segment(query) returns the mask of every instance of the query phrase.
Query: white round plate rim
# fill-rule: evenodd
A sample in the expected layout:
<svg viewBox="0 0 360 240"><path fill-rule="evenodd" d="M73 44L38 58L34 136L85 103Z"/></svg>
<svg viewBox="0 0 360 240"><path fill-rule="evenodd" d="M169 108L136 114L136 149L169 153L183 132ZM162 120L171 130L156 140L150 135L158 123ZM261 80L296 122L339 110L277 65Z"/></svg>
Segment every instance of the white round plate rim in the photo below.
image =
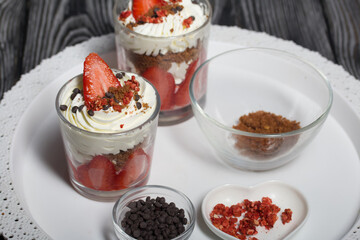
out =
<svg viewBox="0 0 360 240"><path fill-rule="evenodd" d="M65 81L65 79L61 79L61 77L60 76L60 80L56 81L42 91L45 91L39 94L39 99L41 98L42 94L45 94L50 95L50 93L49 89L54 88L54 86L60 85L61 83L61 81ZM33 104L29 107L29 111L32 110L31 106L36 106L38 107L36 103L36 99L35 99ZM150 184L152 180L153 179L155 179L157 177L153 175L150 179ZM51 106L53 108L55 107L53 102L49 103ZM161 130L166 130L166 128L161 128ZM171 128L175 128L179 126L174 126ZM28 115L25 112L24 116ZM190 121L188 122L184 123L186 124L191 122ZM80 196L75 196L78 197L83 198ZM104 207L105 210L108 207ZM44 110L44 108L40 108L43 110ZM181 190L184 192L187 192L183 190ZM195 121L194 118L192 121ZM17 137L13 138L16 139L16 138ZM16 177L13 178L16 179ZM71 191L73 191L72 188ZM41 223L40 226L41 228ZM25 121L24 119L23 121ZM173 182L172 184L174 184ZM37 220L36 218L35 220ZM31 213L31 210L30 211ZM195 230L196 232L196 229Z"/></svg>
<svg viewBox="0 0 360 240"><path fill-rule="evenodd" d="M272 193L276 193L286 197L284 198L289 198L289 196L285 196L286 191L291 191L300 198L296 200L295 196L292 196L292 201L298 201L303 209L300 219L292 219L297 221L296 227L292 229L280 228L281 234L285 236L284 240L288 239L292 236L304 225L310 214L310 208L306 198L298 189L293 186L277 180L271 180L263 182L250 186L246 186L239 184L230 184L230 183L215 187L206 194L202 202L201 207L202 216L206 224L216 235L223 239L230 240L236 240L236 238L223 232L215 227L211 222L209 215L215 203L223 203L226 207L246 199L253 201L262 200L253 196L253 191L258 191L260 195L265 197ZM282 193L276 192L280 190L278 189L274 192L272 187L282 188L286 190ZM239 192L237 193L233 192L229 195L221 195L225 192L229 192L229 190ZM293 218L299 210L291 208L293 211ZM288 206L282 206L281 211ZM279 231L279 228L272 230L275 231ZM267 188L266 191L262 191L263 188ZM261 192L266 192L266 194L261 194ZM272 202L277 205L275 200ZM233 201L235 197L237 201Z"/></svg>
<svg viewBox="0 0 360 240"><path fill-rule="evenodd" d="M5 237L15 237L21 239L46 239L49 237L39 229L37 224L33 221L32 216L23 210L12 182L13 180L10 175L12 168L12 164L9 160L9 156L14 132L17 128L18 123L21 116L33 98L37 94L49 83L60 74L67 71L79 62L85 57L89 50L96 51L100 53L104 53L108 51L113 51L114 38L113 33L105 36L93 38L91 40L66 49L62 52L44 61L37 67L29 73L23 75L20 81L9 91L5 94L4 98L0 103L1 118L5 127L0 132L0 141L5 144L0 148L2 163L0 164L1 170L4 174L1 188L8 201L2 201L0 206L4 213L1 218L4 222L0 228ZM212 31L211 40L217 42L227 44L234 43L237 47L244 46L248 46L271 47L292 52L312 62L324 72L330 79L336 91L336 98L341 100L334 102L338 105L336 108L340 113L336 114L336 120L343 123L341 126L349 135L353 143L359 146L360 141L358 136L354 135L359 131L350 127L359 122L360 109L358 104L359 100L355 94L360 85L356 79L345 71L341 66L332 63L319 55L318 53L307 50L289 41L285 41L268 35L264 33L258 33L234 27L213 26ZM344 239L353 239L360 234L356 227L360 223L359 220L355 226L348 225L344 231L345 234ZM347 118L350 109L351 117L354 113L356 117ZM66 60L63 65L58 65L58 62ZM200 228L206 227L200 224ZM356 150L358 154L360 150Z"/></svg>

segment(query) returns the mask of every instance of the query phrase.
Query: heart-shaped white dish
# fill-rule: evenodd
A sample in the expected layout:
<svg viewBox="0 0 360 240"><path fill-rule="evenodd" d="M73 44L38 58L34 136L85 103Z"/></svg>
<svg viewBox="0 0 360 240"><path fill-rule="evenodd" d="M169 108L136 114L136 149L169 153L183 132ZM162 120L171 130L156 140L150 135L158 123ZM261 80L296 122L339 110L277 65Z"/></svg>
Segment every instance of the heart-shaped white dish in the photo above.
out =
<svg viewBox="0 0 360 240"><path fill-rule="evenodd" d="M205 197L202 203L202 215L204 220L210 229L217 235L223 239L232 240L238 239L217 229L210 221L210 214L216 204L221 203L229 207L234 204L242 202L244 199L248 199L252 201L261 201L262 197L268 197L272 199L273 203L280 207L279 219L271 230L266 230L262 227L257 228L259 234L253 235L260 240L265 239L287 239L294 235L304 224L309 214L309 206L303 194L293 187L279 181L269 181L254 186L246 187L238 185L228 184L218 187L210 191ZM287 208L290 208L293 212L291 221L283 226L280 217L280 213Z"/></svg>

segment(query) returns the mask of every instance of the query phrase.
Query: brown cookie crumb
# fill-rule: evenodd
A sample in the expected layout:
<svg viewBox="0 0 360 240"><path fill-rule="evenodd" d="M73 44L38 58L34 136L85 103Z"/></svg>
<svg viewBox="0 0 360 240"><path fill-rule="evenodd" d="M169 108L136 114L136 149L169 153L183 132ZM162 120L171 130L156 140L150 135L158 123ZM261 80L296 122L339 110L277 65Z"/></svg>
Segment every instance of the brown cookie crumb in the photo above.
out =
<svg viewBox="0 0 360 240"><path fill-rule="evenodd" d="M140 143L133 148L126 151L124 151L120 150L119 153L115 154L111 154L103 155L107 158L115 165L116 172L120 171L124 166L126 162L129 158L141 145Z"/></svg>
<svg viewBox="0 0 360 240"><path fill-rule="evenodd" d="M234 125L233 128L238 130L255 133L264 134L276 134L288 132L300 129L300 123L296 121L291 121L280 115L277 115L273 113L262 111L257 111L240 117L238 124ZM277 154L286 150L287 150L297 142L298 136L292 136L281 138L266 138L242 136L236 135L235 137L237 141L235 145L241 152L251 157L261 158L261 156L267 156Z"/></svg>
<svg viewBox="0 0 360 240"><path fill-rule="evenodd" d="M157 67L162 69L166 71L170 68L172 63L177 63L179 64L183 62L187 62L194 61L199 58L200 50L203 48L198 40L197 47L189 48L182 52L176 53L168 52L164 55L165 54L159 54L156 56L141 54L137 54L128 49L126 55L136 68L136 72L140 74L141 76L144 72L151 67Z"/></svg>

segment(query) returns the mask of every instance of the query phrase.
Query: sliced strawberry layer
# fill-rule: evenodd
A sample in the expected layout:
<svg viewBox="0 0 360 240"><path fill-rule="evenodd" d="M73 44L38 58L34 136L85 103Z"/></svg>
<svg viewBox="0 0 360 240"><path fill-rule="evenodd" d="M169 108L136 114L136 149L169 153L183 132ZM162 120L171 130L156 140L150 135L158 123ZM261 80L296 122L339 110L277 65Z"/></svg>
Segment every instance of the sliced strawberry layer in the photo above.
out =
<svg viewBox="0 0 360 240"><path fill-rule="evenodd" d="M112 190L114 181L116 175L114 166L106 157L102 156L95 156L89 163L79 166L77 170L78 181L87 187L98 190L107 191Z"/></svg>
<svg viewBox="0 0 360 240"><path fill-rule="evenodd" d="M143 76L153 84L157 90L160 96L161 102L161 110L168 110L172 108L173 104L173 99L175 88L175 82L174 78L171 74L164 70L157 67L150 67L150 68L146 70L143 74Z"/></svg>
<svg viewBox="0 0 360 240"><path fill-rule="evenodd" d="M132 153L122 169L119 174L116 174L116 170L114 165L109 159L104 156L96 156L88 163L79 166L76 170L75 166L71 169L73 170L75 179L83 185L89 188L97 190L106 191L118 190L126 188L132 185L132 184L141 180L141 177L145 178L148 174L150 165L150 157L142 149L138 149Z"/></svg>
<svg viewBox="0 0 360 240"><path fill-rule="evenodd" d="M78 181L85 186L89 188L95 189L94 188L94 187L91 180L89 176L89 172L88 165L86 164L82 165L80 165L77 169L76 175L75 175Z"/></svg>
<svg viewBox="0 0 360 240"><path fill-rule="evenodd" d="M89 110L93 108L93 104L100 96L100 98L104 97L106 92L108 91L110 87L120 87L120 84L116 77L110 68L102 58L98 54L94 53L90 53L86 58L84 62L83 79L83 90L84 100L86 105Z"/></svg>
<svg viewBox="0 0 360 240"><path fill-rule="evenodd" d="M161 6L162 4L162 0L133 0L132 10L134 18L137 20L142 16L146 14L150 9L155 7L156 6Z"/></svg>
<svg viewBox="0 0 360 240"><path fill-rule="evenodd" d="M185 80L180 84L177 92L176 93L174 97L174 102L176 106L185 106L189 104L190 104L189 87L190 82L193 75L197 67L197 64L199 59L197 59L190 64L188 68L185 76Z"/></svg>
<svg viewBox="0 0 360 240"><path fill-rule="evenodd" d="M116 176L115 181L115 188L119 189L126 188L130 186L135 182L138 182L141 176L146 177L149 170L150 162L150 158L142 149L138 149L130 156L121 172Z"/></svg>

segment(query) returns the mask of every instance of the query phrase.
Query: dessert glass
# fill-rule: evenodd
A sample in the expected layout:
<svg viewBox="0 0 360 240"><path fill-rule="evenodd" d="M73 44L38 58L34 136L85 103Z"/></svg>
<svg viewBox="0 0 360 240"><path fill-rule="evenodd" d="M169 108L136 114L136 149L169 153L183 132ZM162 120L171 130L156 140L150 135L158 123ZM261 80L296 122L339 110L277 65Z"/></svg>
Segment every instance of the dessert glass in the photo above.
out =
<svg viewBox="0 0 360 240"><path fill-rule="evenodd" d="M165 36L157 37L144 35L131 30L122 24L119 20L120 13L129 7L129 0L116 0L113 11L116 43L118 68L133 72L142 75L150 68L155 67L163 69L172 75L175 81L175 87L170 98L161 99L162 103L159 118L159 125L173 125L184 121L193 116L189 95L189 85L191 77L197 67L201 65L206 59L209 37L212 9L211 5L208 0L199 0L198 4L202 7L203 13L207 16L207 20L198 28L188 33L174 36ZM197 90L205 102L206 86L206 77ZM164 82L170 80L162 77L160 81L163 87L168 84Z"/></svg>
<svg viewBox="0 0 360 240"><path fill-rule="evenodd" d="M65 117L59 107L66 93L66 91L73 83L82 82L83 75L81 74L66 82L59 91L56 98L56 108L60 124L60 128L65 150L66 159L68 166L70 181L76 191L88 198L99 201L113 201L130 189L136 187L145 185L149 178L157 127L160 108L160 98L156 90L153 85L145 80L149 84L145 87L150 87L154 90L156 103L154 107L154 111L146 121L139 125L122 132L93 132L85 130L74 125ZM119 166L115 173L107 169L102 159L107 159L113 162L117 162ZM125 151L121 150L119 146L129 146L129 142L136 142L136 145ZM125 168L126 164L131 162L132 164Z"/></svg>
<svg viewBox="0 0 360 240"><path fill-rule="evenodd" d="M308 147L319 132L328 116L331 109L333 98L332 88L326 76L311 64L290 53L275 49L257 48L240 48L221 53L208 60L197 69L190 83L190 96L195 118L219 159L235 168L256 171L270 170L281 166L295 159ZM286 132L270 133L261 133L244 131L233 128L237 124L239 117L259 110L274 113L290 120L301 123L299 129ZM198 101L199 97L195 90L204 72L208 73L208 85L206 106L201 106Z"/></svg>

